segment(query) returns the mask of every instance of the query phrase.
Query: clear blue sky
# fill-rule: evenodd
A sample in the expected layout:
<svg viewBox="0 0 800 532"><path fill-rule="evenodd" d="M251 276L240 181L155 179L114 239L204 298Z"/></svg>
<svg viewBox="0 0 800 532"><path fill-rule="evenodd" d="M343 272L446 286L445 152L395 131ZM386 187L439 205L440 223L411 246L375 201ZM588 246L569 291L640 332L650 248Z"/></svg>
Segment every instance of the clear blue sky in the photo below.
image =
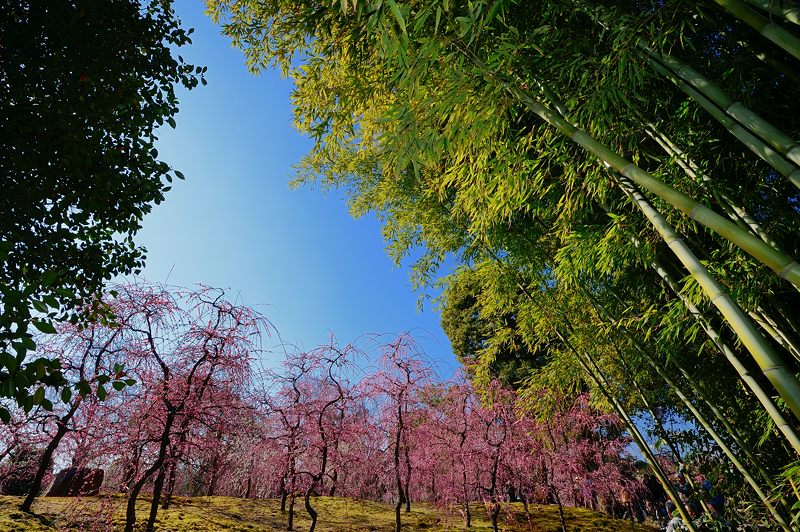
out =
<svg viewBox="0 0 800 532"><path fill-rule="evenodd" d="M193 44L179 52L187 61L208 67L207 86L179 94L181 111L177 117L177 130L163 127L159 147L160 157L187 176L186 182L176 182L164 202L146 217L137 241L148 248L147 266L142 275L149 280L187 286L199 283L231 289L244 304L256 307L272 321L284 341L309 349L326 340L332 330L343 343L366 333L412 332L430 357L440 365L439 372L445 376L458 366L439 323L439 314L428 303L420 313L406 268L398 269L387 256L377 221L372 217L355 220L348 213L344 198L338 193L325 194L315 189L289 190L292 167L311 145L293 129L290 100L291 82L270 71L256 78L245 69L243 57L202 13L202 2L182 0L174 5L186 27L194 27Z"/></svg>

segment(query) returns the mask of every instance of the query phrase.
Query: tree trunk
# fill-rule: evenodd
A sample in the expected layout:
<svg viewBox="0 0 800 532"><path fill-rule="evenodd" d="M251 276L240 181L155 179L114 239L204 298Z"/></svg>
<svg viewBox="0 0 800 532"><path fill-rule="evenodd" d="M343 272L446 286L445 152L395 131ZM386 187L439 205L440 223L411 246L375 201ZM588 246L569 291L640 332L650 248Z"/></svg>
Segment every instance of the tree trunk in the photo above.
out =
<svg viewBox="0 0 800 532"><path fill-rule="evenodd" d="M410 491L410 487L411 467L409 457L408 447L406 446L405 450L406 466L405 485L404 489L405 495L405 512L410 514L411 508Z"/></svg>
<svg viewBox="0 0 800 532"><path fill-rule="evenodd" d="M166 476L166 471L164 467L161 467L158 471L154 484L149 515L145 530L148 532L154 532L155 528L155 522L162 491Z"/></svg>
<svg viewBox="0 0 800 532"><path fill-rule="evenodd" d="M398 499L395 506L395 532L401 532L401 509L405 500L403 487L400 470L400 453L401 437L403 429L402 404L402 395L398 400L398 406L397 410L398 418L398 423L395 437L394 454L395 481L398 494Z"/></svg>
<svg viewBox="0 0 800 532"><path fill-rule="evenodd" d="M329 492L329 496L331 497L335 496L335 492L337 487L338 475L338 471L334 470L332 476L331 474L331 479L332 483Z"/></svg>
<svg viewBox="0 0 800 532"><path fill-rule="evenodd" d="M167 476L167 487L165 495L163 498L162 509L167 510L171 504L171 502L175 487L176 479L177 460L173 452L173 460L170 461L169 469L169 473Z"/></svg>
<svg viewBox="0 0 800 532"><path fill-rule="evenodd" d="M550 484L549 488L554 497L558 507L559 515L561 530L563 532L567 532L566 522L564 512L563 505L560 498L558 492L552 484Z"/></svg>
<svg viewBox="0 0 800 532"><path fill-rule="evenodd" d="M140 492L145 484L154 473L162 468L166 459L167 450L171 441L169 436L175 415L172 411L167 417L164 430L162 434L158 457L156 461L142 476L139 480L135 482L129 493L126 510L126 520L124 532L133 532L136 520L136 503Z"/></svg>
<svg viewBox="0 0 800 532"><path fill-rule="evenodd" d="M402 486L399 490L399 497L397 502L395 505L395 532L401 532L401 509L403 505L404 501L402 494Z"/></svg>
<svg viewBox="0 0 800 532"><path fill-rule="evenodd" d="M292 531L293 529L294 507L295 501L295 495L293 491L289 496L288 519L287 530Z"/></svg>
<svg viewBox="0 0 800 532"><path fill-rule="evenodd" d="M57 426L57 432L47 446L40 460L30 491L20 506L20 510L30 513L32 504L41 489L44 477L51 463L53 455L63 437L67 431L67 424L73 416L81 400L77 399L66 414L56 422Z"/></svg>
<svg viewBox="0 0 800 532"><path fill-rule="evenodd" d="M305 508L311 519L311 523L309 528L309 532L314 532L316 526L317 520L317 513L315 509L311 506L310 500L311 494L313 490L313 483L306 491L304 497L304 502Z"/></svg>

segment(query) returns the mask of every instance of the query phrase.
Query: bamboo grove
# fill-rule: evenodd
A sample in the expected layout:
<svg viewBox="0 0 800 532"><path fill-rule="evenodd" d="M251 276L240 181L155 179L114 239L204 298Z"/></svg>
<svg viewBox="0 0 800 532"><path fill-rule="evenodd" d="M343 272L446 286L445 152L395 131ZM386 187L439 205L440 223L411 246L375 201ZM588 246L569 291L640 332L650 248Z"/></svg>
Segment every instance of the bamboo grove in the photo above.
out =
<svg viewBox="0 0 800 532"><path fill-rule="evenodd" d="M293 79L296 126L314 140L313 148L297 166L296 184L315 183L347 191L354 215L378 214L391 255L399 262L415 251L414 280L417 287L433 286L447 257L455 257L460 266L441 281L445 327L458 347L458 334L473 335L460 354L478 384L502 372L529 399L528 407L546 417L548 406L538 390L590 391L594 402L619 414L644 458L684 514L685 510L660 467L655 439L681 464L710 449L723 456L730 486L738 486L737 501L754 503L749 516L788 531L796 523L800 464L800 263L800 144L800 33L798 4L792 1L572 0L291 1L209 0L208 9L255 72L276 66ZM666 428L676 418L683 431Z"/></svg>

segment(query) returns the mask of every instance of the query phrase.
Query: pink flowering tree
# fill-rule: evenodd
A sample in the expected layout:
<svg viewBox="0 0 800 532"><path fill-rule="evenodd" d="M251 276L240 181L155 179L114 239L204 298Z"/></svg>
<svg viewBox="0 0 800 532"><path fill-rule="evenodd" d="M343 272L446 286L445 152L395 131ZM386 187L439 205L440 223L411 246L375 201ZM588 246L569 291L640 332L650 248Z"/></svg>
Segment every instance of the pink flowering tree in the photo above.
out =
<svg viewBox="0 0 800 532"><path fill-rule="evenodd" d="M330 342L312 351L296 355L305 359L307 370L304 375L303 391L304 399L302 403L306 420L306 444L303 455L303 467L300 473L305 477L304 506L312 520L308 532L314 532L318 515L311 503L311 496L321 490L329 472L330 465L339 463L337 455L344 430L349 427L345 422L351 400L351 394L348 375L352 368L351 361L357 353L352 344L341 347L336 345L335 339L331 337ZM338 477L337 469L333 468L334 474Z"/></svg>
<svg viewBox="0 0 800 532"><path fill-rule="evenodd" d="M64 436L71 432L84 436L83 440L87 440L87 433L95 428L98 417L99 402L108 400L109 390L117 392L134 383L124 372L124 358L119 347L124 340L131 315L128 308L114 300L112 295L105 303L114 316L112 322L105 319L80 327L68 322L59 325L58 334L46 336L38 341L37 352L51 360L57 360L66 383L58 397L48 397L44 387L38 388L34 394L34 403L38 405L41 426L49 433L49 440L43 451L29 492L19 509L30 513L32 503L41 490L43 481ZM72 465L78 467L87 450L86 446L77 448Z"/></svg>
<svg viewBox="0 0 800 532"><path fill-rule="evenodd" d="M213 400L216 382L233 387L244 386L248 381L251 359L259 351L262 336L268 332L268 324L262 316L248 308L236 306L224 299L224 291L207 288L191 291L171 291L159 286L139 284L120 287L118 298L131 308L131 318L128 327L131 335L121 348L125 358L135 369L142 389L137 416L145 427L144 444L137 445L136 475L129 486L125 531L132 532L136 522L135 503L143 487L152 480L153 494L146 530L153 530L159 502L171 464L176 442L181 443L182 435L193 421L201 418L208 400Z"/></svg>
<svg viewBox="0 0 800 532"><path fill-rule="evenodd" d="M484 404L472 411L472 422L477 440L475 444L474 458L481 465L476 472L477 483L494 532L498 532L498 519L501 507L500 502L503 497L503 488L506 484L506 480L508 448L515 432L516 417L514 411L514 393L502 388L496 381L491 383L484 397Z"/></svg>
<svg viewBox="0 0 800 532"><path fill-rule="evenodd" d="M396 491L395 512L395 530L399 532L401 528L401 509L405 505L406 512L410 512L411 503L410 494L413 465L410 459L412 425L410 421L410 412L417 406L417 390L429 383L432 377L432 370L425 362L424 356L409 334L403 334L383 346L378 372L371 379L373 393L383 397L379 409L391 459L394 487Z"/></svg>
<svg viewBox="0 0 800 532"><path fill-rule="evenodd" d="M475 499L476 487L474 471L476 459L473 440L475 439L473 411L478 407L473 389L470 383L464 379L463 374L458 374L455 380L440 389L431 405L427 430L430 442L429 449L436 454L444 473L435 492L443 505L458 504L465 527L471 527L471 514L469 504Z"/></svg>
<svg viewBox="0 0 800 532"><path fill-rule="evenodd" d="M305 409L303 402L305 397L306 377L313 369L312 361L304 356L293 355L286 358L280 370L268 372L260 391L260 404L263 411L272 421L265 436L275 451L275 470L280 472L278 487L281 513L287 513L287 530L294 530L294 505L301 486L302 479L298 469L305 446L308 429Z"/></svg>

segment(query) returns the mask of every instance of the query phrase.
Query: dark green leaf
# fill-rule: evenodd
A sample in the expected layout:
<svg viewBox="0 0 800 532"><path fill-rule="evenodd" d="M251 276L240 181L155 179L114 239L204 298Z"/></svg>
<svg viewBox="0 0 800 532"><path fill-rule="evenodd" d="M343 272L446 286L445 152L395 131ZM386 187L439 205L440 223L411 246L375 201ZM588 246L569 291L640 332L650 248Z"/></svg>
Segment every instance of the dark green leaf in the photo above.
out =
<svg viewBox="0 0 800 532"><path fill-rule="evenodd" d="M40 332L48 334L54 334L57 332L54 326L50 322L38 320L34 320L32 323Z"/></svg>

